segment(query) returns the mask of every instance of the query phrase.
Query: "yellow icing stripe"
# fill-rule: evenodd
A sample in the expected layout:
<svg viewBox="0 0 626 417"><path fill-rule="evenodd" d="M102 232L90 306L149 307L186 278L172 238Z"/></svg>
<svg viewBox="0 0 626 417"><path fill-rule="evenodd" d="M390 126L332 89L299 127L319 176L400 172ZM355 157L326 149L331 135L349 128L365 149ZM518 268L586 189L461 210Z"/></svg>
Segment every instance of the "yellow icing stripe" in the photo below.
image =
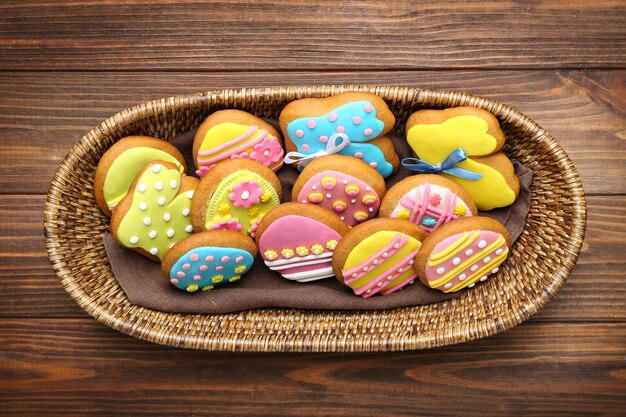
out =
<svg viewBox="0 0 626 417"><path fill-rule="evenodd" d="M454 292L459 290L477 281L481 277L483 276L485 271L493 269L493 268L504 260L509 253L508 246L505 251L500 255L495 258L481 269L477 271L467 279L461 282L456 286L447 290L443 291L447 293L450 292Z"/></svg>
<svg viewBox="0 0 626 417"><path fill-rule="evenodd" d="M430 255L428 262L428 266L433 266L444 262L452 256L454 251L458 248L458 251L461 251L474 242L476 238L480 235L480 232L475 232L470 236L469 233L464 233L463 237L456 242L452 245L446 248L434 255ZM469 240L465 240L469 235L470 237ZM464 245L459 248L462 243ZM445 256L442 260L441 258Z"/></svg>
<svg viewBox="0 0 626 417"><path fill-rule="evenodd" d="M484 256L503 244L505 243L504 239L501 234L498 239L492 244L476 254L476 255L457 266L456 268L444 276L439 279L435 281L430 281L429 286L433 287L437 287L452 279L462 271L467 268L468 265L475 263L484 257Z"/></svg>

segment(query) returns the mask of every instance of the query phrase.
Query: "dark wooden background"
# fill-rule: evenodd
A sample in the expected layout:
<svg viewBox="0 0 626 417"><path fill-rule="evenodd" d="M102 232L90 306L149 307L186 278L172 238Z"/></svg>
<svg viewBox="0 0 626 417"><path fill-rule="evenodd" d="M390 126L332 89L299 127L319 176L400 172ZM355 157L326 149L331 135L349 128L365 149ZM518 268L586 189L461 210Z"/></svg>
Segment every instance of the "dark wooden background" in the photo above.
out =
<svg viewBox="0 0 626 417"><path fill-rule="evenodd" d="M0 7L0 415L132 415L323 416L496 415L625 415L626 405L626 76L626 4L624 0L512 1L368 1L255 2L101 1L42 1L2 0ZM564 289L538 314L516 328L483 340L427 351L368 354L241 354L188 351L150 344L113 331L84 313L63 290L47 259L43 239L42 214L45 197L53 173L73 143L103 119L138 102L179 94L223 88L346 83L396 85L460 90L502 101L532 117L558 139L575 163L584 182L589 208L587 235L579 262Z"/></svg>

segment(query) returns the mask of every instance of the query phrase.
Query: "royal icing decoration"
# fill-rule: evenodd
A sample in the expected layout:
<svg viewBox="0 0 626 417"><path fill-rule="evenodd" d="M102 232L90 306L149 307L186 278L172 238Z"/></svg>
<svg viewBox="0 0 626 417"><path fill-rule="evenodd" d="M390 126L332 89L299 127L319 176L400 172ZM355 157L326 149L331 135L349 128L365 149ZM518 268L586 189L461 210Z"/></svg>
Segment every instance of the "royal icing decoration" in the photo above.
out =
<svg viewBox="0 0 626 417"><path fill-rule="evenodd" d="M451 118L439 124L419 124L411 127L407 134L408 142L420 160L433 164L441 164L450 153L460 148L467 154L468 158L455 166L483 176L477 181L469 180L450 175L444 173L440 174L454 181L468 191L480 210L490 210L494 208L507 206L513 203L516 197L515 193L508 185L503 175L495 169L472 159L471 156L481 156L493 154L497 147L497 141L494 137L487 133L489 128L487 122L480 117L468 115L464 115Z"/></svg>
<svg viewBox="0 0 626 417"><path fill-rule="evenodd" d="M447 188L441 186L430 184L427 180L424 184L414 188L404 195L391 213L391 217L397 218L406 219L416 224L429 233L435 230L444 224L454 219L461 217L469 217L473 215L465 202Z"/></svg>
<svg viewBox="0 0 626 417"><path fill-rule="evenodd" d="M305 117L294 120L287 125L288 136L297 147L299 153L312 154L326 150L329 138L336 133L346 134L350 144L340 149L337 153L356 157L363 160L375 168L384 177L391 175L393 168L379 148L367 142L379 136L384 128L384 122L376 118L376 109L370 101L363 100L345 104L324 115L317 117Z"/></svg>
<svg viewBox="0 0 626 417"><path fill-rule="evenodd" d="M473 287L477 281L485 281L489 275L497 272L499 266L506 258L509 250L505 240L501 234L490 231L477 230L450 236L437 244L428 258L425 269L425 276L430 287L438 289L444 292L454 292L466 287Z"/></svg>
<svg viewBox="0 0 626 417"><path fill-rule="evenodd" d="M131 207L125 214L117 230L117 238L124 246L132 248L140 248L161 259L170 247L193 233L190 217L190 209L193 189L177 195L182 179L182 174L176 169L169 169L158 163L152 165L142 173L133 194Z"/></svg>
<svg viewBox="0 0 626 417"><path fill-rule="evenodd" d="M103 195L108 208L112 210L123 198L128 192L136 175L151 161L160 160L173 163L181 168L180 169L182 174L184 168L180 162L171 154L161 150L148 147L135 147L126 150L115 159L109 168L106 174L103 187Z"/></svg>
<svg viewBox="0 0 626 417"><path fill-rule="evenodd" d="M395 292L414 282L417 276L413 267L415 257L421 246L420 241L403 233L392 231L379 231L369 236L357 244L348 255L342 270L344 283L351 287L357 295L367 298L378 293L385 295Z"/></svg>
<svg viewBox="0 0 626 417"><path fill-rule="evenodd" d="M284 278L301 282L313 281L334 276L331 263L333 251L341 237L338 232L323 224L311 218L294 215L288 215L277 219L268 226L261 236L259 243L259 249L267 266L271 269L281 274Z"/></svg>
<svg viewBox="0 0 626 417"><path fill-rule="evenodd" d="M194 292L199 290L207 291L227 283L239 280L241 276L251 268L254 259L250 253L242 249L206 246L194 248L186 253L177 260L171 268L169 277L172 284L178 288L190 292Z"/></svg>
<svg viewBox="0 0 626 417"><path fill-rule="evenodd" d="M280 204L280 200L276 191L268 181L253 171L245 170L240 170L223 179L217 187L212 197L207 210L205 226L207 230L229 230L240 231L254 237L259 223L263 216L270 210Z"/></svg>
<svg viewBox="0 0 626 417"><path fill-rule="evenodd" d="M298 196L299 202L316 204L336 213L348 226L353 226L375 216L378 211L380 204L379 196L373 188L362 181L349 175L336 171L328 170L316 174L309 179L302 188Z"/></svg>
<svg viewBox="0 0 626 417"><path fill-rule="evenodd" d="M228 122L219 124L212 127L207 131L198 151L197 160L199 168L196 173L202 177L219 161L229 158L248 158L259 162L275 171L283 165L284 152L277 138L272 135L266 130L255 126L251 126Z"/></svg>

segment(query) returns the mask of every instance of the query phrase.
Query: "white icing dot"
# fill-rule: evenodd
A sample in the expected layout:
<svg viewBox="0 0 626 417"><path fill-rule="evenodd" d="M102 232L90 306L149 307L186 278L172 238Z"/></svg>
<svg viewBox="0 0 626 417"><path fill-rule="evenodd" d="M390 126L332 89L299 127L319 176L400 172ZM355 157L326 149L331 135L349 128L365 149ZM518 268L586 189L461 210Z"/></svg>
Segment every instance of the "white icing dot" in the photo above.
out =
<svg viewBox="0 0 626 417"><path fill-rule="evenodd" d="M148 207L147 203L145 202L141 202L139 205L139 209L143 211L145 211Z"/></svg>
<svg viewBox="0 0 626 417"><path fill-rule="evenodd" d="M461 259L459 257L455 257L452 261L453 265L459 265L461 263Z"/></svg>
<svg viewBox="0 0 626 417"><path fill-rule="evenodd" d="M402 273L404 271L403 268L399 268L398 271L400 273Z"/></svg>
<svg viewBox="0 0 626 417"><path fill-rule="evenodd" d="M487 257L483 258L483 263L485 263L485 264L491 261L491 257L489 256L485 256Z"/></svg>
<svg viewBox="0 0 626 417"><path fill-rule="evenodd" d="M386 258L388 255L387 251L386 253L385 251L382 255L383 258Z"/></svg>
<svg viewBox="0 0 626 417"><path fill-rule="evenodd" d="M152 255L156 255L158 253L158 249L156 248L152 248L151 247L150 252Z"/></svg>
<svg viewBox="0 0 626 417"><path fill-rule="evenodd" d="M361 269L365 272L368 270L368 267L366 266Z"/></svg>
<svg viewBox="0 0 626 417"><path fill-rule="evenodd" d="M378 260L376 259L374 260L373 261L374 266L375 265L378 264Z"/></svg>
<svg viewBox="0 0 626 417"><path fill-rule="evenodd" d="M353 277L357 277L357 273L353 273L352 276Z"/></svg>
<svg viewBox="0 0 626 417"><path fill-rule="evenodd" d="M462 281L467 277L466 274L462 273L464 274L460 274L458 277L459 280Z"/></svg>
<svg viewBox="0 0 626 417"><path fill-rule="evenodd" d="M370 289L366 290L366 293L370 294L372 291L373 290Z"/></svg>
<svg viewBox="0 0 626 417"><path fill-rule="evenodd" d="M366 186L366 191L370 191L371 189L372 188L368 186L367 188Z"/></svg>
<svg viewBox="0 0 626 417"><path fill-rule="evenodd" d="M414 284L415 281L413 280L409 282L409 286L410 285Z"/></svg>
<svg viewBox="0 0 626 417"><path fill-rule="evenodd" d="M163 183L159 181L158 180L155 184L155 188L160 191L161 190L163 189Z"/></svg>
<svg viewBox="0 0 626 417"><path fill-rule="evenodd" d="M341 182L344 184L348 184L348 181L349 180L345 179Z"/></svg>
<svg viewBox="0 0 626 417"><path fill-rule="evenodd" d="M138 187L137 187L140 192L145 192L146 190L147 189L145 184L140 184L142 183L138 184Z"/></svg>
<svg viewBox="0 0 626 417"><path fill-rule="evenodd" d="M474 265L469 269L473 272L474 272L478 269L478 265Z"/></svg>
<svg viewBox="0 0 626 417"><path fill-rule="evenodd" d="M383 283L382 282L378 282L376 285L379 287L382 287Z"/></svg>
<svg viewBox="0 0 626 417"><path fill-rule="evenodd" d="M370 207L369 210L371 212L375 211L374 210L374 209Z"/></svg>
<svg viewBox="0 0 626 417"><path fill-rule="evenodd" d="M136 244L139 240L140 239L136 236L132 236L129 240L131 244Z"/></svg>
<svg viewBox="0 0 626 417"><path fill-rule="evenodd" d="M352 199L351 202L352 204L356 203L357 200L356 199Z"/></svg>
<svg viewBox="0 0 626 417"><path fill-rule="evenodd" d="M302 203L308 203L308 200L302 200Z"/></svg>
<svg viewBox="0 0 626 417"><path fill-rule="evenodd" d="M393 279L393 275L389 275L387 278L388 281L391 281Z"/></svg>
<svg viewBox="0 0 626 417"><path fill-rule="evenodd" d="M247 200L250 196L250 192L247 190L246 190L241 193L240 198L243 200Z"/></svg>
<svg viewBox="0 0 626 417"><path fill-rule="evenodd" d="M452 284L448 282L448 284L447 282L444 286L445 289L448 289L452 287Z"/></svg>
<svg viewBox="0 0 626 417"><path fill-rule="evenodd" d="M487 280L487 276L482 276L480 279L481 282L483 282Z"/></svg>
<svg viewBox="0 0 626 417"><path fill-rule="evenodd" d="M442 275L445 271L445 268L444 267L441 267L437 268L436 272L438 275Z"/></svg>
<svg viewBox="0 0 626 417"><path fill-rule="evenodd" d="M185 216L185 217L189 215L190 213L190 209L188 208L184 208L182 212L183 216Z"/></svg>
<svg viewBox="0 0 626 417"><path fill-rule="evenodd" d="M154 230L149 233L149 237L153 239L154 238L157 236L157 232Z"/></svg>
<svg viewBox="0 0 626 417"><path fill-rule="evenodd" d="M499 270L499 268L497 267L493 269L492 269L491 273L494 274L498 272Z"/></svg>
<svg viewBox="0 0 626 417"><path fill-rule="evenodd" d="M393 245L393 248L397 249L401 246L397 243Z"/></svg>
<svg viewBox="0 0 626 417"><path fill-rule="evenodd" d="M145 217L143 220L144 225L148 226L148 225L152 224L150 223L152 222L150 217Z"/></svg>
<svg viewBox="0 0 626 417"><path fill-rule="evenodd" d="M194 191L192 190L188 191L187 190L186 196L187 194L187 197L191 199L193 197Z"/></svg>
<svg viewBox="0 0 626 417"><path fill-rule="evenodd" d="M415 264L414 263L414 260L410 260L409 263L411 265Z"/></svg>
<svg viewBox="0 0 626 417"><path fill-rule="evenodd" d="M317 188L316 184L315 186L314 184L311 188L314 190L318 189Z"/></svg>
<svg viewBox="0 0 626 417"><path fill-rule="evenodd" d="M264 156L267 157L270 155L270 151L269 150L265 150L263 153Z"/></svg>
<svg viewBox="0 0 626 417"><path fill-rule="evenodd" d="M167 222L171 220L171 215L168 213L164 213L163 217L166 222Z"/></svg>
<svg viewBox="0 0 626 417"><path fill-rule="evenodd" d="M473 284L468 285L468 288L473 288L475 285L475 283L471 283Z"/></svg>
<svg viewBox="0 0 626 417"><path fill-rule="evenodd" d="M193 227L192 225L188 225L187 227L186 225L185 231L189 233L193 232Z"/></svg>
<svg viewBox="0 0 626 417"><path fill-rule="evenodd" d="M487 246L487 242L485 240L481 240L480 242L479 240L478 247L482 249L486 247Z"/></svg>
<svg viewBox="0 0 626 417"><path fill-rule="evenodd" d="M340 217L342 221L346 219L344 218L346 217L342 216Z"/></svg>
<svg viewBox="0 0 626 417"><path fill-rule="evenodd" d="M327 195L326 193L326 198L329 198L329 200L332 196L329 192Z"/></svg>
<svg viewBox="0 0 626 417"><path fill-rule="evenodd" d="M175 189L178 185L178 183L176 179L172 179L174 180L171 180L170 184L170 188Z"/></svg>
<svg viewBox="0 0 626 417"><path fill-rule="evenodd" d="M501 255L503 253L503 249L501 248L500 248L496 250L495 253L497 255Z"/></svg>
<svg viewBox="0 0 626 417"><path fill-rule="evenodd" d="M465 251L465 255L469 257L470 256L473 254L473 250L471 249L469 249Z"/></svg>
<svg viewBox="0 0 626 417"><path fill-rule="evenodd" d="M155 174L156 173L160 172L161 168L161 165L160 164L156 164L152 166L152 170Z"/></svg>
<svg viewBox="0 0 626 417"><path fill-rule="evenodd" d="M157 201L158 205L163 206L166 202L166 201L165 197L160 197Z"/></svg>
<svg viewBox="0 0 626 417"><path fill-rule="evenodd" d="M167 236L171 238L172 237L173 237L175 233L173 229L168 229L166 233Z"/></svg>

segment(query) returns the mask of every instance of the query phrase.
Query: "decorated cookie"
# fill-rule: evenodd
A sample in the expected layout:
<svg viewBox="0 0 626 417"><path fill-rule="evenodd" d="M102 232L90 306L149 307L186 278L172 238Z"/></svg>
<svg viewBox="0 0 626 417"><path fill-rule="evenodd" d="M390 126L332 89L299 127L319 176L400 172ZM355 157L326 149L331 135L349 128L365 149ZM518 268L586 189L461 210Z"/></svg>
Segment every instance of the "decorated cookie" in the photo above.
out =
<svg viewBox="0 0 626 417"><path fill-rule="evenodd" d="M348 226L334 214L316 205L297 203L285 203L270 211L262 220L257 229L256 240L261 254L265 263L270 269L279 273L286 279L304 282L317 280L333 276L332 263L332 254L337 244L348 231Z"/></svg>
<svg viewBox="0 0 626 417"><path fill-rule="evenodd" d="M177 288L190 292L207 291L228 283L237 281L251 268L258 250L254 243L249 237L237 232L221 230L195 234L179 242L170 249L162 260L161 269L166 280Z"/></svg>
<svg viewBox="0 0 626 417"><path fill-rule="evenodd" d="M220 162L203 177L196 191L192 204L192 223L195 231L200 232L206 230L226 230L239 231L252 237L256 235L258 224L264 215L279 204L282 197L282 189L278 178L273 171L258 162L245 159L226 159Z"/></svg>
<svg viewBox="0 0 626 417"><path fill-rule="evenodd" d="M177 165L169 162L156 160L151 162L140 171L131 185L127 194L115 208L112 214L110 227L112 235L121 245L134 250L155 261L160 261L168 250L175 244L193 233L190 214L191 203L198 180L192 177L182 176Z"/></svg>
<svg viewBox="0 0 626 417"><path fill-rule="evenodd" d="M202 123L195 134L193 146L193 156L197 169L196 173L201 177L205 175L219 161L230 158L242 158L255 160L276 172L283 164L284 152L279 134L271 125L259 118L241 110L222 110L212 114Z"/></svg>
<svg viewBox="0 0 626 417"><path fill-rule="evenodd" d="M416 224L428 233L432 232L449 221L463 217L469 217L477 214L476 206L468 193L461 187L454 182L444 177L432 174L424 174L409 177L393 185L386 193L380 208L380 217L390 217L408 220Z"/></svg>
<svg viewBox="0 0 626 417"><path fill-rule="evenodd" d="M384 101L374 94L362 92L348 92L325 98L306 98L291 102L282 111L279 118L280 126L285 137L285 143L288 154L287 163L295 162L302 167L319 155L338 153L355 157L361 159L374 168L385 178L397 170L399 161L391 140L383 135L390 131L395 122L395 118Z"/></svg>
<svg viewBox="0 0 626 417"><path fill-rule="evenodd" d="M509 253L510 239L508 232L502 224L491 218L475 216L456 220L446 224L428 236L415 260L415 269L422 283L432 288L438 289L446 293L458 291L466 287L472 288L478 282L487 280L488 276L497 272Z"/></svg>
<svg viewBox="0 0 626 417"><path fill-rule="evenodd" d="M386 295L397 291L414 282L417 278L413 265L426 235L424 231L414 224L404 220L389 218L378 218L357 226L350 230L338 244L333 257L333 269L338 280L353 289L354 293L366 298L378 294Z"/></svg>
<svg viewBox="0 0 626 417"><path fill-rule="evenodd" d="M500 151L505 142L505 137L496 118L490 112L474 107L459 107L442 110L421 110L412 114L408 120L406 128L408 142L419 160L415 161L410 158L403 160L403 165L419 172L439 173L452 180L468 191L479 210L489 210L510 205L514 202L519 192L519 183L510 160Z"/></svg>
<svg viewBox="0 0 626 417"><path fill-rule="evenodd" d="M382 198L385 194L386 188L384 179L375 169L362 161L345 155L331 155L319 158L307 165L294 184L292 191L292 200L303 203L313 204L324 208L336 214L349 226L353 226L376 216Z"/></svg>
<svg viewBox="0 0 626 417"><path fill-rule="evenodd" d="M141 136L131 136L122 139L109 148L100 159L95 173L94 190L96 201L101 210L109 217L115 207L126 195L136 175L151 161L160 160L172 163L178 166L181 173L185 173L186 167L185 159L176 147L161 139Z"/></svg>

